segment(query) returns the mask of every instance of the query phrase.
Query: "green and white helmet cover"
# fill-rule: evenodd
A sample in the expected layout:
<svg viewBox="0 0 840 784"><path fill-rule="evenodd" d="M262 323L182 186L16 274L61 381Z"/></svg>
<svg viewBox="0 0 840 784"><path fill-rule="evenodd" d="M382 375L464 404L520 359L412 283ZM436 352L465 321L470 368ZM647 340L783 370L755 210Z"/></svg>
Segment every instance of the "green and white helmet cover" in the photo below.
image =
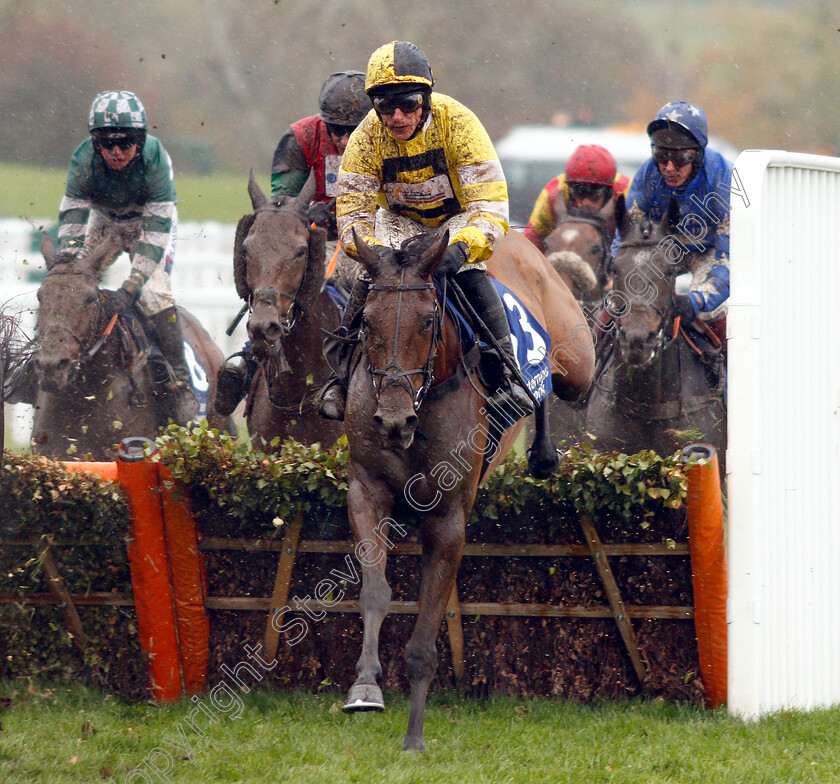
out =
<svg viewBox="0 0 840 784"><path fill-rule="evenodd" d="M96 96L91 106L89 118L89 131L101 128L119 128L147 130L147 121L145 109L142 103L134 93L129 91L103 91Z"/></svg>

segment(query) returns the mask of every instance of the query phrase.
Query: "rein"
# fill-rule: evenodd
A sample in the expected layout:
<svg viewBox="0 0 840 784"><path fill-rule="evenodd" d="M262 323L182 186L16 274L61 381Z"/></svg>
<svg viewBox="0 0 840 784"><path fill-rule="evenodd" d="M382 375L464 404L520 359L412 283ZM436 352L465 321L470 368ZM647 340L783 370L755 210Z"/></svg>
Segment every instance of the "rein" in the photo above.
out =
<svg viewBox="0 0 840 784"><path fill-rule="evenodd" d="M384 390L389 386L397 385L403 388L412 399L415 411L420 407L434 381L433 367L442 333L442 316L437 297L435 303L433 330L428 357L423 367L407 370L403 368L398 359L398 352L400 345L400 319L404 296L406 292L434 290L434 283L405 284L404 280L406 272L405 268L401 270L399 285L372 284L369 290L387 292L397 292L396 326L391 358L384 369L376 369L369 366L370 373L374 378L374 385L377 401ZM422 374L422 383L419 389L415 391L409 376ZM379 384L375 382L379 377ZM361 342L364 344L364 335Z"/></svg>

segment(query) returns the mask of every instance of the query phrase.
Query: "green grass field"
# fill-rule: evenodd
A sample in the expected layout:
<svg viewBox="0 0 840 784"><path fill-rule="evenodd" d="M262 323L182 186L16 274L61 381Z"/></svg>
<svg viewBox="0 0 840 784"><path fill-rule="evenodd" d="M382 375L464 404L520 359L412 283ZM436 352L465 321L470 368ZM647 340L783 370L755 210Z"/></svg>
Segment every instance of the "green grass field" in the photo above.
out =
<svg viewBox="0 0 840 784"><path fill-rule="evenodd" d="M722 710L712 712L655 702L611 703L587 706L552 700L532 702L503 698L487 701L465 700L451 693L431 697L426 722L426 754L401 752L407 717L406 700L390 697L386 713L346 715L340 711L342 695L332 692L314 695L256 691L217 691L215 702L206 694L197 699L209 713L188 702L168 708L127 702L75 686L61 687L16 682L0 684L0 780L6 784L82 782L213 782L323 784L363 783L482 784L598 784L605 781L626 784L796 784L840 782L840 764L836 752L840 738L840 710L777 714L752 724L733 719ZM194 728L185 720L192 710Z"/></svg>
<svg viewBox="0 0 840 784"><path fill-rule="evenodd" d="M252 210L247 191L248 172L217 174L212 176L180 175L176 172L176 183L179 217L180 221L216 221L224 223L236 223L243 214ZM8 218L19 218L38 222L45 219L56 220L60 201L64 190L66 170L49 169L0 163L0 216ZM264 191L269 191L268 176L257 172L257 179Z"/></svg>

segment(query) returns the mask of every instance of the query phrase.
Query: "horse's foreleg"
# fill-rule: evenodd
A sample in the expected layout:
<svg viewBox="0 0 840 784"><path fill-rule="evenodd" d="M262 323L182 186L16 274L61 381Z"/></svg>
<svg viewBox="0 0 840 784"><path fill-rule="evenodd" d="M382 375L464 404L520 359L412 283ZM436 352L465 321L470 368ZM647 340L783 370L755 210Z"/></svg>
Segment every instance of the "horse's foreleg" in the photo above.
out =
<svg viewBox="0 0 840 784"><path fill-rule="evenodd" d="M532 445L527 451L529 473L535 478L542 479L550 477L556 470L559 465L558 454L550 435L548 403L547 397L537 407L534 412L535 422L535 433Z"/></svg>
<svg viewBox="0 0 840 784"><path fill-rule="evenodd" d="M391 590L386 580L385 574L389 527L387 521L393 503L389 494L373 492L357 479L353 479L348 490L348 509L356 544L356 557L361 566L362 582L359 605L363 624L363 639L362 652L356 666L357 678L350 690L344 708L346 712L377 710L384 710L384 702L381 691L377 683L382 670L378 654L380 627L390 608Z"/></svg>
<svg viewBox="0 0 840 784"><path fill-rule="evenodd" d="M406 668L410 686L410 712L408 728L404 741L404 750L425 750L423 727L427 693L437 665L437 653L435 643L448 599L454 586L458 567L463 550L465 537L465 517L459 509L442 518L425 518L423 526L423 546L422 569L418 614L414 629L405 651Z"/></svg>

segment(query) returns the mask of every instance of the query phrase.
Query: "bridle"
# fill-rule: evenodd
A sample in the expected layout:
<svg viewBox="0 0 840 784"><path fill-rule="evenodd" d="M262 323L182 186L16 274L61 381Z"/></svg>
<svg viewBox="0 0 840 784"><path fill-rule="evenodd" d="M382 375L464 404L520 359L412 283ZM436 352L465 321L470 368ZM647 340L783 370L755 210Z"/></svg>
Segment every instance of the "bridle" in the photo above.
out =
<svg viewBox="0 0 840 784"><path fill-rule="evenodd" d="M407 370L403 368L398 359L398 352L400 344L400 330L401 312L405 293L434 290L435 286L432 282L409 284L405 283L406 268L401 270L399 284L393 285L371 284L370 291L397 292L396 325L391 358L383 370L371 367L366 348L366 335L363 327L360 337L370 373L373 377L375 396L377 404L382 393L390 386L399 385L412 399L415 412L419 409L429 390L435 382L433 369L442 333L443 318L437 297L435 299L432 332L428 357L423 367ZM418 374L422 376L421 387L415 391L409 377Z"/></svg>
<svg viewBox="0 0 840 784"><path fill-rule="evenodd" d="M309 269L309 254L308 247L300 282L296 290L292 293L274 286L262 286L251 292L247 303L249 312L253 311L255 304L262 303L274 308L280 315L281 311L278 298L282 296L291 301L285 313L279 318L281 339L287 337L291 333L300 317L305 314L305 310L299 305L298 297L306 282ZM268 207L264 210L280 211L276 208Z"/></svg>
<svg viewBox="0 0 840 784"><path fill-rule="evenodd" d="M672 334L668 335L667 328L673 321L673 294L671 293L666 299L664 306L656 303L635 303L653 311L659 318L659 326L656 337L655 351L658 352L668 347L676 338L678 334L678 329L672 330ZM616 250L639 248L647 248L656 247L658 242L648 240L636 241L621 241ZM623 333L621 321L624 314L620 317L615 317L616 325L616 336ZM629 310L632 309L634 303L630 302Z"/></svg>

